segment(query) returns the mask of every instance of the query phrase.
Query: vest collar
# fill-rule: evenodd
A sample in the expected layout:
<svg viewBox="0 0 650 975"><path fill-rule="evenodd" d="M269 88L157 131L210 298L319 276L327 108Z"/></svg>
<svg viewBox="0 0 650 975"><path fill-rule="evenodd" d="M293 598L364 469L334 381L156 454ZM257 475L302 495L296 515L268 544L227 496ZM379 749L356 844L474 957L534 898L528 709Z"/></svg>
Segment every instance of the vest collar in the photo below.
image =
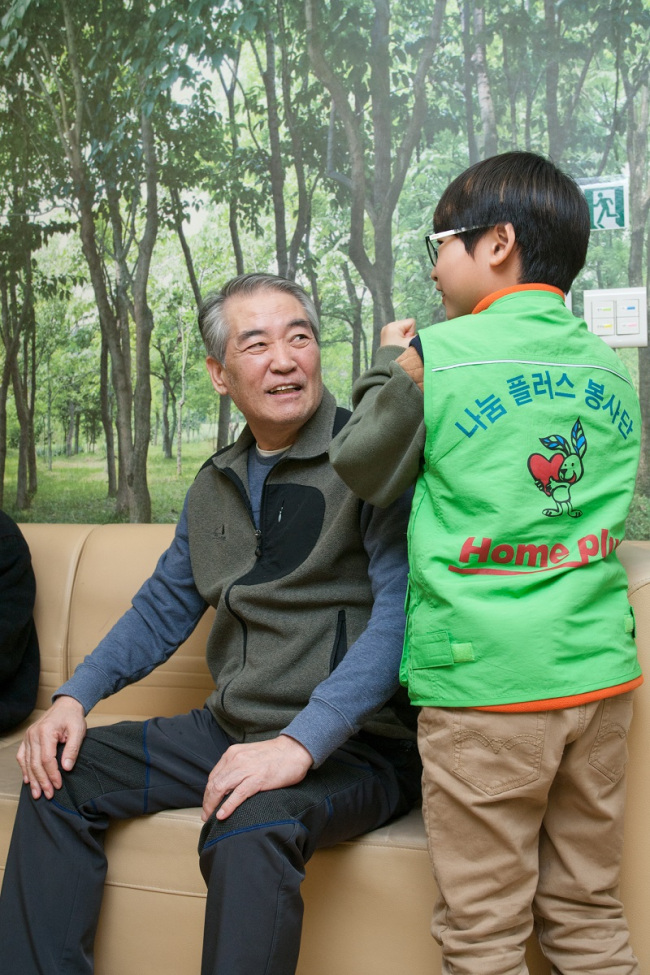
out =
<svg viewBox="0 0 650 975"><path fill-rule="evenodd" d="M473 310L471 314L477 314L485 310L496 301L503 297L514 293L526 291L546 291L558 295L564 301L564 293L556 287L540 283L526 283L509 287L492 293L488 295L479 302Z"/></svg>
<svg viewBox="0 0 650 975"><path fill-rule="evenodd" d="M327 388L323 386L323 396L320 404L313 415L301 429L295 443L288 448L284 456L302 459L316 457L327 452L332 438L332 431L336 410L336 401ZM240 456L246 453L255 440L247 423L240 435L234 443L212 457L215 467L222 469L231 466Z"/></svg>

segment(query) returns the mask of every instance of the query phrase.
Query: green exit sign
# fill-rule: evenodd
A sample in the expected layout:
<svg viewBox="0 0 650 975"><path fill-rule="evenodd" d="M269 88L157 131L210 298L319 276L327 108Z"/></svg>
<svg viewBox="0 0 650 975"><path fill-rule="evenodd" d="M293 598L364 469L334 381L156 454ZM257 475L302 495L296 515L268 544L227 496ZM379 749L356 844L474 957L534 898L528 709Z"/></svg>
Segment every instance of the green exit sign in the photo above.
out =
<svg viewBox="0 0 650 975"><path fill-rule="evenodd" d="M591 182L586 181L580 181L580 187L585 195L589 207L591 226L591 230L602 230L623 229L627 227L629 207L628 196L628 180L624 177L610 177Z"/></svg>

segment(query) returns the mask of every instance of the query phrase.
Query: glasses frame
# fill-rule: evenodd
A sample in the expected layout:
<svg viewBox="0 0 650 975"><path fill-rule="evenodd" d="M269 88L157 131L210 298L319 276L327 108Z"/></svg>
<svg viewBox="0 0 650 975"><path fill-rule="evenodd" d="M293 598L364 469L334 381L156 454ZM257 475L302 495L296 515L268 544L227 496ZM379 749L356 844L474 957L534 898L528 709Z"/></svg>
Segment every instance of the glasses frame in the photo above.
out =
<svg viewBox="0 0 650 975"><path fill-rule="evenodd" d="M468 232L484 229L490 229L486 226L472 226L470 227L462 227L458 229L444 231L436 233L432 233L425 236L427 251L433 267L436 267L438 259L439 244L449 237Z"/></svg>

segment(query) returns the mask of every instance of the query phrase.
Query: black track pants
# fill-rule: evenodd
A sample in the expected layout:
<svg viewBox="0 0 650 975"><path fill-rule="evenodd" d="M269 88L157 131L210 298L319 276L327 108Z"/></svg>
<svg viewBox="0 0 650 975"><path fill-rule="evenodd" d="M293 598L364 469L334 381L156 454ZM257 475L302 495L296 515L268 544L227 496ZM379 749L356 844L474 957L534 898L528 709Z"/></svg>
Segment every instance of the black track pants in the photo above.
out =
<svg viewBox="0 0 650 975"><path fill-rule="evenodd" d="M93 947L107 865L102 842L111 818L125 819L171 808L200 806L209 773L231 743L207 709L179 716L89 729L73 772L61 772L65 781L52 800L33 800L27 786L22 792L0 900L0 948L3 975L92 975ZM410 807L419 784L419 761L414 743L361 735L352 739L296 786L258 794L245 802L223 823L212 817L202 828L199 843L200 866L208 888L201 975L291 975L297 965L302 919L300 887L306 862L317 848L335 844L379 826Z"/></svg>

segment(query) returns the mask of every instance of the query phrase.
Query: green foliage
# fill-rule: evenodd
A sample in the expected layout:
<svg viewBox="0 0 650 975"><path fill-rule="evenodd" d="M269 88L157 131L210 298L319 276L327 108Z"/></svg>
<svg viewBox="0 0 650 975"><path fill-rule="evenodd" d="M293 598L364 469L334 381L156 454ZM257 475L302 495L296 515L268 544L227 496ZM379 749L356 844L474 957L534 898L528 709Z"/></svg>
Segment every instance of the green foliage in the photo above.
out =
<svg viewBox="0 0 650 975"><path fill-rule="evenodd" d="M292 273L313 292L322 315L324 377L341 402L349 403L355 328L361 369L368 363L373 335L373 296L350 261L350 157L342 119L331 111L331 96L312 70L306 46L304 4L290 0L48 0L9 0L0 19L0 273L16 308L35 308L36 431L40 454L37 506L47 491L46 448L54 450L50 514L54 519L76 510L59 466L72 415L78 419L81 448L102 449L99 382L101 346L98 303L89 282L86 241L81 245L78 200L88 193L110 301L134 319L133 281L142 263L139 247L148 201L141 130L143 114L152 121L156 141L159 232L146 295L152 315L152 424L163 413L163 387L180 396L180 335L188 335L185 417L188 425L215 424L218 402L205 375L202 350L195 327L196 301L178 234L182 230L202 296L237 272L236 243L246 270L277 270L281 211L287 250L294 249ZM385 232L392 251L392 299L397 317L415 317L420 327L439 319L441 312L423 242L437 200L450 179L482 153L488 133L477 81L476 49L484 47L499 150L525 148L550 153L574 177L622 172L630 158L630 103L640 112L650 77L650 9L646 0L579 0L558 4L486 0L483 31L462 18L474 5L448 0L440 41L426 79L427 113L392 222ZM378 160L397 165L394 153L408 124L418 64L432 16L432 1L332 0L317 6L324 52L344 86L366 151L367 209L361 216L368 259L376 260L373 230L383 199L373 199ZM628 283L629 232L594 232L586 266L573 288L573 309L580 313L584 288L620 287ZM105 510L105 473L82 454L73 482L81 497L86 471ZM275 77L278 146L272 146L268 78ZM386 118L373 118L373 85L387 85ZM390 12L385 45L373 43L378 7ZM77 186L71 165L77 135L86 184ZM631 199L637 225L646 233L648 200ZM78 104L66 16L84 92ZM9 393L9 440L18 433L16 413ZM135 362L136 338L123 333L122 346ZM642 531L644 498L632 515ZM7 496L16 472L10 467L5 478ZM161 454L159 439L150 450L154 462Z"/></svg>

